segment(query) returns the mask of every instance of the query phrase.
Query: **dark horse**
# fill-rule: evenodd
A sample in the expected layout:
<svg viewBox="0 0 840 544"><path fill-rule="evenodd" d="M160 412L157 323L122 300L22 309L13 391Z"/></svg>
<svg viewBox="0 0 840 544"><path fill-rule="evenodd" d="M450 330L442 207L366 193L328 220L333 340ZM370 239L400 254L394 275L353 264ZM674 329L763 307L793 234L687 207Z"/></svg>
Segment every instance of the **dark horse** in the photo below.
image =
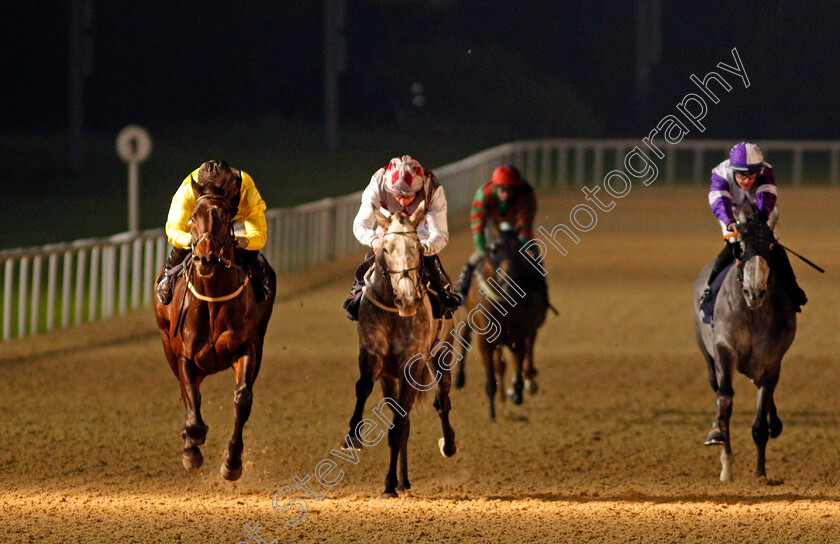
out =
<svg viewBox="0 0 840 544"><path fill-rule="evenodd" d="M416 229L425 214L425 202L409 217L399 212L387 218L378 209L374 209L375 217L384 231L382 245L366 278L357 327L359 342L358 364L361 375L355 386L356 404L342 448L361 450L365 442L365 427L370 420L363 420L363 409L375 382L380 381L384 399L395 415L388 434L390 461L382 498L396 498L397 492L410 489L407 466L407 445L410 432L409 414L420 392L435 388L435 406L442 424L443 436L438 443L441 453L448 458L456 453L455 433L449 422L450 402L449 396L450 380L449 368L444 364L444 351L433 347L437 338L451 330L451 319L439 320L435 326L430 303L421 280L421 247ZM396 472L398 456L400 463L399 481ZM429 372L437 378L433 384Z"/></svg>
<svg viewBox="0 0 840 544"><path fill-rule="evenodd" d="M796 325L795 308L784 286L770 267L770 255L776 241L766 219L755 207L748 206L741 209L738 215L742 249L742 257L739 263L730 268L724 279L714 307L712 324L703 324L697 300L705 286L712 264L708 264L701 270L694 285L694 301L695 333L701 351L707 363L710 384L716 394L717 415L704 444L723 445L721 481L732 481L732 455L730 439L730 420L733 396L732 379L736 370L751 379L758 389L757 411L752 426L752 436L757 449L756 477L766 482L765 451L769 437L776 438L782 433L782 423L777 414L773 396L779 378L782 358L794 340Z"/></svg>
<svg viewBox="0 0 840 544"><path fill-rule="evenodd" d="M466 308L459 311L459 315L466 324L464 339L470 345L473 332L484 331L479 336L478 344L486 374L485 390L489 400L490 418L495 419L495 396L498 385L503 385L506 364L502 352L504 346L512 352L515 368L512 386L506 393L517 406L523 402L523 388L534 394L537 389L535 378L537 371L534 365L534 345L539 327L544 323L549 305L545 280L537 269L524 258L520 252L522 246L515 231L502 225L494 237L485 260L477 269L467 297ZM455 381L457 388L465 384L464 367L465 357L461 356ZM504 403L504 393L500 389L500 400ZM465 346L461 343L462 355L466 354Z"/></svg>
<svg viewBox="0 0 840 544"><path fill-rule="evenodd" d="M232 224L235 211L228 198L220 195L198 196L191 218L191 235L192 257L185 265L183 274L177 278L172 302L166 306L155 299L155 313L168 363L180 383L182 399L186 407L187 417L182 436L184 440L183 464L186 470L198 470L204 461L199 447L204 443L208 428L200 414L200 385L205 376L234 367L236 380L234 399L235 423L226 458L221 467L221 475L228 480L237 480L242 473L243 428L250 415L252 400L252 387L259 371L265 334L273 306L273 294L262 302L256 302L253 289L244 270L235 264L234 238ZM270 283L276 282L273 272L268 268Z"/></svg>

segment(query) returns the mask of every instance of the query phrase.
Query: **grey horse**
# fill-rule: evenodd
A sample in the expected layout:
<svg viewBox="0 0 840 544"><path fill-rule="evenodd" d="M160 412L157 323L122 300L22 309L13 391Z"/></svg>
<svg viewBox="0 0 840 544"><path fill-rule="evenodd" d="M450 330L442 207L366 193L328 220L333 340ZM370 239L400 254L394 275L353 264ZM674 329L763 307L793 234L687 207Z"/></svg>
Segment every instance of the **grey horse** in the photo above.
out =
<svg viewBox="0 0 840 544"><path fill-rule="evenodd" d="M716 396L717 416L705 441L706 445L722 445L720 481L732 481L732 454L730 438L730 420L734 393L731 381L736 370L748 377L757 387L757 410L752 426L752 437L757 449L756 478L766 483L765 454L768 437L776 438L782 433L782 423L778 416L773 396L779 378L782 358L793 342L796 328L795 308L781 281L776 281L769 257L776 240L762 213L753 206L745 206L738 213L738 229L741 239L742 259L727 271L715 304L711 325L702 322L698 299L703 291L712 266L709 262L700 272L694 284L694 311L696 340L708 366L709 381Z"/></svg>
<svg viewBox="0 0 840 544"><path fill-rule="evenodd" d="M455 434L449 422L450 402L450 374L444 350L432 350L436 340L451 331L451 318L435 322L421 277L421 247L416 230L425 215L425 202L409 217L399 213L387 217L374 207L375 218L384 231L382 242L374 263L365 279L364 295L360 305L358 325L360 377L355 386L356 404L342 448L360 450L365 445L373 445L366 438L370 420L363 419L364 406L375 382L380 381L385 402L395 417L389 425L388 439L390 459L383 498L396 498L398 492L410 489L407 466L407 446L410 430L409 413L420 392L435 389L434 405L441 420L443 435L438 444L441 454L448 458L456 453ZM396 470L398 457L400 464L399 481Z"/></svg>

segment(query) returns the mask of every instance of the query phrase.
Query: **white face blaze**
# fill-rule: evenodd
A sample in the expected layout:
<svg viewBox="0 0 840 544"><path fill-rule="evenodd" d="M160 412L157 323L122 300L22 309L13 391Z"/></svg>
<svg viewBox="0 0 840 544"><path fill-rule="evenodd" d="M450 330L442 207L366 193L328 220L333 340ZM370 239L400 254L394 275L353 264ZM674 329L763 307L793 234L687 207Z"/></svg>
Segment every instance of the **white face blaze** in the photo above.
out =
<svg viewBox="0 0 840 544"><path fill-rule="evenodd" d="M375 214L380 225L385 231L383 238L381 249L386 267L388 271L387 276L395 296L394 303L402 317L408 317L414 315L417 310L416 306L420 300L420 274L421 246L416 230L417 226L425 214L425 206L422 202L417 210L408 218L398 215L386 217L376 210Z"/></svg>
<svg viewBox="0 0 840 544"><path fill-rule="evenodd" d="M753 256L744 264L743 273L743 295L747 304L750 309L756 309L762 305L766 298L767 292L767 285L769 277L770 269L766 260L759 256Z"/></svg>

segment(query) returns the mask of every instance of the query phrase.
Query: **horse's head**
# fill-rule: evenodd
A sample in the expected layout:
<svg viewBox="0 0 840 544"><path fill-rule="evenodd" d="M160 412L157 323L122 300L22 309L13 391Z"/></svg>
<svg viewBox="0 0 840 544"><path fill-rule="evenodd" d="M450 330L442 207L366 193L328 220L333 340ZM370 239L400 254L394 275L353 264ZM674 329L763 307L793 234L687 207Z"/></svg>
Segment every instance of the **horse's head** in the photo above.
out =
<svg viewBox="0 0 840 544"><path fill-rule="evenodd" d="M518 233L513 224L507 222L503 222L491 229L493 237L488 247L485 266L490 268L484 272L488 275L492 275L495 270L500 268L510 277L517 281L521 279L524 272L522 257L519 251L522 245L518 237Z"/></svg>
<svg viewBox="0 0 840 544"><path fill-rule="evenodd" d="M422 303L422 291L420 277L422 247L417 232L417 227L425 215L425 201L408 217L399 212L387 217L374 206L374 214L377 221L384 231L381 247L376 257L376 263L385 278L389 282L395 298L394 303L402 317L414 316L418 305Z"/></svg>
<svg viewBox="0 0 840 544"><path fill-rule="evenodd" d="M230 203L225 197L217 195L205 195L198 198L191 216L191 248L194 262L198 265L198 273L202 275L209 274L215 266L222 264L229 268L233 263L233 247L234 237L232 231L233 212Z"/></svg>
<svg viewBox="0 0 840 544"><path fill-rule="evenodd" d="M753 310L761 306L766 299L770 280L771 271L769 263L769 256L776 242L772 229L768 226L766 215L759 210L754 205L750 204L741 208L738 213L738 228L741 239L742 256L738 268L738 278L742 288L742 293L749 308Z"/></svg>

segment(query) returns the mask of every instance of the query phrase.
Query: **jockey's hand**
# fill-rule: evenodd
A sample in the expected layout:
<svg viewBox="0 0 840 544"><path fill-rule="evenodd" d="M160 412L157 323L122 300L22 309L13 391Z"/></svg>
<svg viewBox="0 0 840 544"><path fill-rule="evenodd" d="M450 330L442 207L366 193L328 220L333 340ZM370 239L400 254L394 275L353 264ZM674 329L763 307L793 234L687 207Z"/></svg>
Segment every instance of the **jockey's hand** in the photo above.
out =
<svg viewBox="0 0 840 544"><path fill-rule="evenodd" d="M241 236L236 236L235 238L236 244L239 248L243 249L247 248L249 242L248 238Z"/></svg>
<svg viewBox="0 0 840 544"><path fill-rule="evenodd" d="M424 242L420 242L420 254L423 255L429 254L430 250L428 244Z"/></svg>
<svg viewBox="0 0 840 544"><path fill-rule="evenodd" d="M734 233L738 233L738 227L736 222L732 222L727 226L727 230Z"/></svg>

